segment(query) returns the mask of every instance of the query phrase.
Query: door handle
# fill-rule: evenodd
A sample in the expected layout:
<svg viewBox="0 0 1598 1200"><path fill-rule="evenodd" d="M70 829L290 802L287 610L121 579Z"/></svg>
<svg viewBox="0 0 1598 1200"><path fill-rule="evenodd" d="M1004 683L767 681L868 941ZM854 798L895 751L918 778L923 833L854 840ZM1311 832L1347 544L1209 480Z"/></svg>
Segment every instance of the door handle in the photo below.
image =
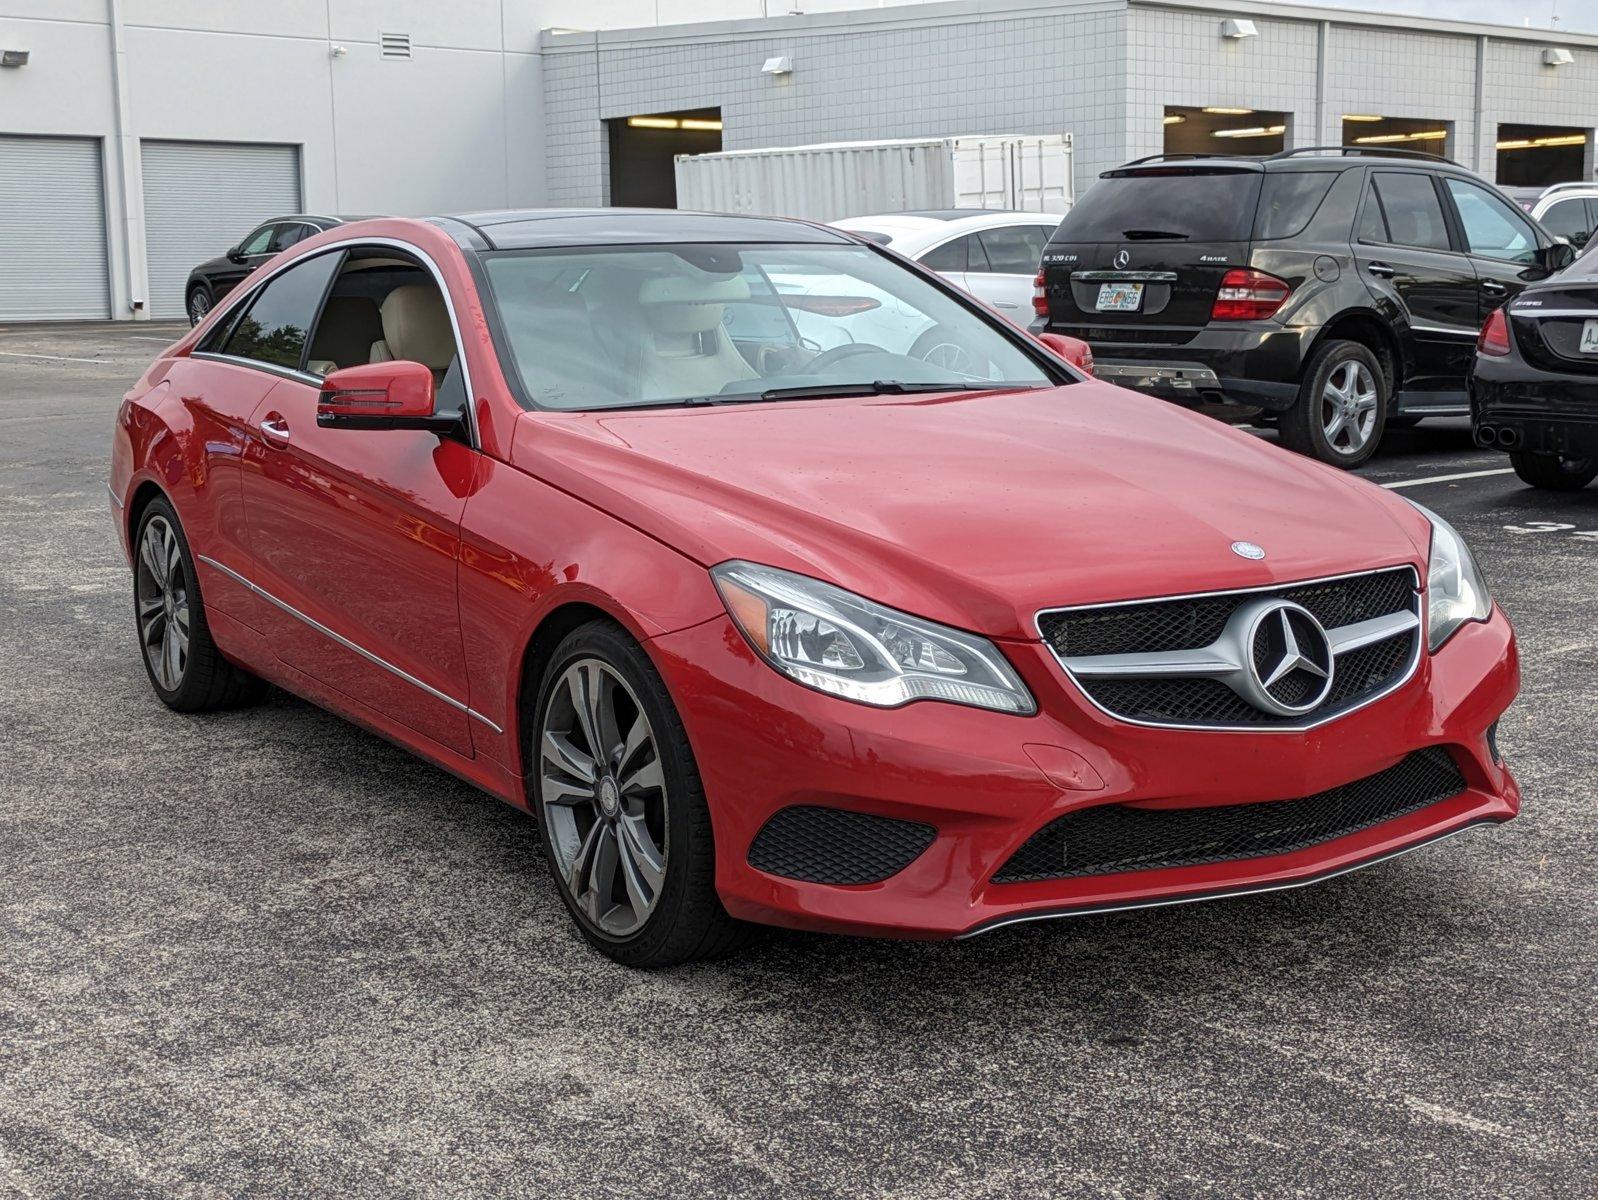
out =
<svg viewBox="0 0 1598 1200"><path fill-rule="evenodd" d="M1502 283L1496 281L1488 280L1482 283L1482 289L1485 294L1492 296L1503 296L1507 294L1507 287Z"/></svg>
<svg viewBox="0 0 1598 1200"><path fill-rule="evenodd" d="M286 421L280 414L270 414L260 422L259 427L264 438L270 442L280 445L287 445L290 440L290 431Z"/></svg>
<svg viewBox="0 0 1598 1200"><path fill-rule="evenodd" d="M1394 268L1383 262L1375 261L1367 264L1366 271L1373 276L1388 279L1394 277L1395 273Z"/></svg>

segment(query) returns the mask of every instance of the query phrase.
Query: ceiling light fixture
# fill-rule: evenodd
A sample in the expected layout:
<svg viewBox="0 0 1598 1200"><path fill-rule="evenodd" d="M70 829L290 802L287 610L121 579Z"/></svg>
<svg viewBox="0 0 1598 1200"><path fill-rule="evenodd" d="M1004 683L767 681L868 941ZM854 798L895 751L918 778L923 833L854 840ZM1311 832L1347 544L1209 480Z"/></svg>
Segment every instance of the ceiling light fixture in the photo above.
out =
<svg viewBox="0 0 1598 1200"><path fill-rule="evenodd" d="M1185 122L1187 118L1181 114L1166 114L1162 120L1162 124L1168 126L1180 124Z"/></svg>
<svg viewBox="0 0 1598 1200"><path fill-rule="evenodd" d="M680 128L680 121L676 118L670 117L637 116L627 118L628 127L652 129L667 129L674 130Z"/></svg>
<svg viewBox="0 0 1598 1200"><path fill-rule="evenodd" d="M1355 139L1356 144L1386 144L1410 141L1426 141L1445 140L1448 135L1448 130L1426 130L1407 133L1398 133L1366 136Z"/></svg>
<svg viewBox="0 0 1598 1200"><path fill-rule="evenodd" d="M1211 137L1224 138L1250 138L1282 135L1285 131L1285 125L1266 126L1218 130L1212 131Z"/></svg>
<svg viewBox="0 0 1598 1200"><path fill-rule="evenodd" d="M1572 134L1570 135L1554 135L1536 138L1502 140L1495 143L1498 150L1538 148L1585 145L1587 141L1586 134Z"/></svg>
<svg viewBox="0 0 1598 1200"><path fill-rule="evenodd" d="M1345 122L1373 123L1382 121L1384 119L1381 115L1359 114L1343 114L1341 119Z"/></svg>
<svg viewBox="0 0 1598 1200"><path fill-rule="evenodd" d="M1202 108L1203 113L1215 115L1249 115L1255 112L1252 108L1211 106Z"/></svg>
<svg viewBox="0 0 1598 1200"><path fill-rule="evenodd" d="M724 123L719 119L689 118L682 118L679 126L684 130L707 131L721 131Z"/></svg>

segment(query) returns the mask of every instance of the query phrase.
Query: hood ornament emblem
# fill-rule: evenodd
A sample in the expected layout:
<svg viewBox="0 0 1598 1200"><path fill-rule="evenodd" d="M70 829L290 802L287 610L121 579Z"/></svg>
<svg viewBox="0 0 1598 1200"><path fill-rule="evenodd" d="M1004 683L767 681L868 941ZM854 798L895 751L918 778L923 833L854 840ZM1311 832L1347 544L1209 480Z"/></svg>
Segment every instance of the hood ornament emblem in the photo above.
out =
<svg viewBox="0 0 1598 1200"><path fill-rule="evenodd" d="M1243 540L1232 542L1231 547L1232 552L1243 558L1255 561L1264 559L1266 555L1264 548L1255 543Z"/></svg>

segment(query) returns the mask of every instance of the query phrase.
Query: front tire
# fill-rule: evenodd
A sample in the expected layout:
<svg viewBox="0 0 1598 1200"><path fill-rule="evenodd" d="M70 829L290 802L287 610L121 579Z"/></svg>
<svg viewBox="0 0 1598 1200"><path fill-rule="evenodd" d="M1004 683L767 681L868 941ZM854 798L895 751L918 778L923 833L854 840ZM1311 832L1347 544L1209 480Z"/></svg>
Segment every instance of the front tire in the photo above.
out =
<svg viewBox="0 0 1598 1200"><path fill-rule="evenodd" d="M1280 419L1280 439L1286 447L1346 470L1367 462L1375 452L1384 432L1390 387L1378 358L1363 344L1336 339L1317 349L1306 368L1297 401Z"/></svg>
<svg viewBox="0 0 1598 1200"><path fill-rule="evenodd" d="M142 659L153 690L165 705L179 712L200 712L243 706L259 700L266 690L264 682L225 659L212 640L191 552L175 512L165 497L153 500L141 513L134 539L134 609Z"/></svg>
<svg viewBox="0 0 1598 1200"><path fill-rule="evenodd" d="M1529 485L1540 489L1564 492L1580 491L1598 477L1598 456L1575 458L1560 455L1520 451L1509 454L1511 465L1519 478Z"/></svg>
<svg viewBox="0 0 1598 1200"><path fill-rule="evenodd" d="M710 817L694 757L675 707L647 655L621 628L606 620L578 627L561 642L546 667L525 741L529 802L538 819L547 861L566 907L587 942L615 961L633 967L663 967L722 955L745 943L752 928L727 915L714 888L715 856Z"/></svg>

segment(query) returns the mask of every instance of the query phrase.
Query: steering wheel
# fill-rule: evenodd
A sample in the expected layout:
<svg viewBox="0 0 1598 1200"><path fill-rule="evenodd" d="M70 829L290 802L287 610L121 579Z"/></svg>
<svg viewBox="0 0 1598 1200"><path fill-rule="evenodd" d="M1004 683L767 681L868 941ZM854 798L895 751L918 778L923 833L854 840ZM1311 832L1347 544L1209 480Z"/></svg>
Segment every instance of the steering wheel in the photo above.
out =
<svg viewBox="0 0 1598 1200"><path fill-rule="evenodd" d="M864 354L885 354L890 353L882 347L867 343L845 343L822 352L804 366L803 373L808 374L823 370L844 359Z"/></svg>

